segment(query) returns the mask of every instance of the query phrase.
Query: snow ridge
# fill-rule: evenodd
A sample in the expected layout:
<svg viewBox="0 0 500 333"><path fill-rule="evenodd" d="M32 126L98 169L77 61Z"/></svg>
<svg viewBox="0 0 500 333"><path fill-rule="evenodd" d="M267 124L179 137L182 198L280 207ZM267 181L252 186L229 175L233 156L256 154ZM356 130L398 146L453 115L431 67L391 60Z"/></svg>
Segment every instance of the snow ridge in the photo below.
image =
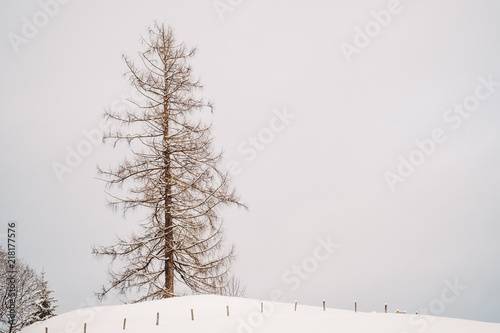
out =
<svg viewBox="0 0 500 333"><path fill-rule="evenodd" d="M222 333L226 332L247 333L257 332L290 333L322 332L383 333L441 333L445 332L462 333L500 333L500 324L411 314L377 313L367 313L327 308L308 306L298 304L296 312L294 303L281 303L240 298L209 295L201 296L189 296L132 304L89 308L72 311L35 324L22 330L21 333L45 333L46 326L49 333L83 333L86 323L86 333L157 333L161 332L204 333Z"/></svg>

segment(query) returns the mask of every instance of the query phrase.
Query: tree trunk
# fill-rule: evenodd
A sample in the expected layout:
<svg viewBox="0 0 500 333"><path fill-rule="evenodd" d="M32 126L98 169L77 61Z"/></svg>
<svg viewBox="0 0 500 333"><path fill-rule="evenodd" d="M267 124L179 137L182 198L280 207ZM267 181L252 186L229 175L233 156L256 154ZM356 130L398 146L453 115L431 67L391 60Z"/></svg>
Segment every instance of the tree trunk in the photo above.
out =
<svg viewBox="0 0 500 333"><path fill-rule="evenodd" d="M166 210L165 213L165 226L166 230L165 239L165 254L166 258L165 265L165 285L166 293L165 297L173 297L174 291L174 275L173 244L173 240L172 217L170 211L170 188L167 184L166 188L167 195L165 199Z"/></svg>
<svg viewBox="0 0 500 333"><path fill-rule="evenodd" d="M167 74L167 66L166 51L164 51L164 71L165 69L164 78L165 82L164 103L164 114L165 120L164 141L167 146L165 152L165 221L165 259L166 257L165 266L165 287L166 293L165 298L174 296L174 271L173 244L174 246L173 227L171 209L171 191L170 180L171 176L170 171L170 153L168 150L168 142L167 140L169 132L169 117L168 102L167 95L168 97Z"/></svg>

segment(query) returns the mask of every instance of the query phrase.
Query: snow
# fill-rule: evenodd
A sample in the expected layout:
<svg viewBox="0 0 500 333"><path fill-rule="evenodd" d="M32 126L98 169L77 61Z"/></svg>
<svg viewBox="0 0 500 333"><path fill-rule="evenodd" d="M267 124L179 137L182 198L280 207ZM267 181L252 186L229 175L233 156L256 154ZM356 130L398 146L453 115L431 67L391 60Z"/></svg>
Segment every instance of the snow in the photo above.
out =
<svg viewBox="0 0 500 333"><path fill-rule="evenodd" d="M132 304L81 309L66 313L35 324L22 330L21 333L44 333L47 326L49 333L83 333L84 322L87 324L86 333L141 333L172 332L193 333L197 332L212 333L235 332L239 333L262 332L282 333L309 332L320 333L324 332L387 333L441 333L445 332L462 333L468 332L481 333L500 333L500 324L411 314L379 313L367 313L327 308L323 311L321 300L317 307L298 304L296 312L293 303L280 303L263 301L265 311L261 314L261 301L249 299L209 295L189 296ZM160 315L158 327L156 325L157 311ZM124 317L126 320L126 327L123 331ZM193 308L194 322L190 317ZM227 306L229 306L229 318L227 314Z"/></svg>

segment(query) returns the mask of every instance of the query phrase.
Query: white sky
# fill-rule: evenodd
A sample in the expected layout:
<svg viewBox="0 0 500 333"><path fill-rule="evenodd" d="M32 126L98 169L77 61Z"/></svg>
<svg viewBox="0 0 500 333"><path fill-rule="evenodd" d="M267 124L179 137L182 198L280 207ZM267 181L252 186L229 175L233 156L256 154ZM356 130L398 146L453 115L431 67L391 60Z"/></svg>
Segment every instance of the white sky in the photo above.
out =
<svg viewBox="0 0 500 333"><path fill-rule="evenodd" d="M205 97L215 100L214 133L218 147L224 148L227 161L235 160L242 169L233 182L251 211L224 210L228 240L236 244L239 255L235 271L247 285L248 297L270 299L272 290L281 289L286 300L316 305L325 298L331 307L351 309L355 298L361 311L382 311L386 301L391 309L415 310L444 303L443 316L500 322L500 266L500 204L500 86L480 102L478 108L455 130L443 117L449 109L475 94L481 76L500 83L500 3L494 0L460 1L403 0L389 23L347 62L340 43L354 44L355 30L375 21L371 13L386 9L392 1L230 1L233 10L225 12L221 21L211 1L93 1L69 0L16 53L8 37L10 32L22 36L22 26L42 12L38 1L8 1L0 3L1 54L0 191L0 220L5 229L8 220L18 220L19 255L40 271L42 266L60 304L59 312L71 311L86 302L106 279L106 262L92 259L91 246L111 244L116 235L126 235L135 225L134 219L123 220L105 207L103 182L96 180L95 164L107 165L116 153L100 143L60 183L52 168L53 162L65 163L66 147L74 149L87 139L82 132L97 129L104 108L132 91L123 77L122 53L133 54L140 49L139 37L154 20L172 25L180 41L199 48L193 66L205 85ZM406 159L418 148L414 141L430 138L434 128L441 128L447 139L392 192L383 174L397 171L400 156ZM237 149L268 127L278 109L295 116L251 161ZM327 259L312 267L317 240L329 237L339 245ZM454 280L468 287L450 303L442 302L442 291ZM303 264L312 272L299 278L290 269Z"/></svg>

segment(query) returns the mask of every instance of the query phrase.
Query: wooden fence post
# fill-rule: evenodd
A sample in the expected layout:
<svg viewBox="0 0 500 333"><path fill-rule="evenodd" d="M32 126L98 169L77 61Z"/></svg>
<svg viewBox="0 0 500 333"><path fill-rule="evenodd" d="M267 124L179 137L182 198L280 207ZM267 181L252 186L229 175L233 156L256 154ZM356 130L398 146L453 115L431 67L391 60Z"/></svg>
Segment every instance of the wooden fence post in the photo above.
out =
<svg viewBox="0 0 500 333"><path fill-rule="evenodd" d="M227 311L227 315L229 318L229 306L226 306Z"/></svg>
<svg viewBox="0 0 500 333"><path fill-rule="evenodd" d="M48 327L45 327L45 333L48 333Z"/></svg>
<svg viewBox="0 0 500 333"><path fill-rule="evenodd" d="M323 300L323 311L326 311L326 307L325 300Z"/></svg>
<svg viewBox="0 0 500 333"><path fill-rule="evenodd" d="M159 312L157 312L156 321L156 326L160 325L159 324Z"/></svg>
<svg viewBox="0 0 500 333"><path fill-rule="evenodd" d="M261 313L263 313L263 302L261 302Z"/></svg>
<svg viewBox="0 0 500 333"><path fill-rule="evenodd" d="M298 310L297 309L297 300L295 300L295 310L294 311Z"/></svg>
<svg viewBox="0 0 500 333"><path fill-rule="evenodd" d="M387 303L385 303L385 312L386 314L388 310Z"/></svg>
<svg viewBox="0 0 500 333"><path fill-rule="evenodd" d="M86 333L87 323L84 323L84 333Z"/></svg>
<svg viewBox="0 0 500 333"><path fill-rule="evenodd" d="M194 320L194 311L195 310L191 309L191 316L193 322Z"/></svg>
<svg viewBox="0 0 500 333"><path fill-rule="evenodd" d="M123 325L123 330L127 329L126 328L126 318L124 318Z"/></svg>
<svg viewBox="0 0 500 333"><path fill-rule="evenodd" d="M353 302L355 303L355 312L357 312L357 301Z"/></svg>

